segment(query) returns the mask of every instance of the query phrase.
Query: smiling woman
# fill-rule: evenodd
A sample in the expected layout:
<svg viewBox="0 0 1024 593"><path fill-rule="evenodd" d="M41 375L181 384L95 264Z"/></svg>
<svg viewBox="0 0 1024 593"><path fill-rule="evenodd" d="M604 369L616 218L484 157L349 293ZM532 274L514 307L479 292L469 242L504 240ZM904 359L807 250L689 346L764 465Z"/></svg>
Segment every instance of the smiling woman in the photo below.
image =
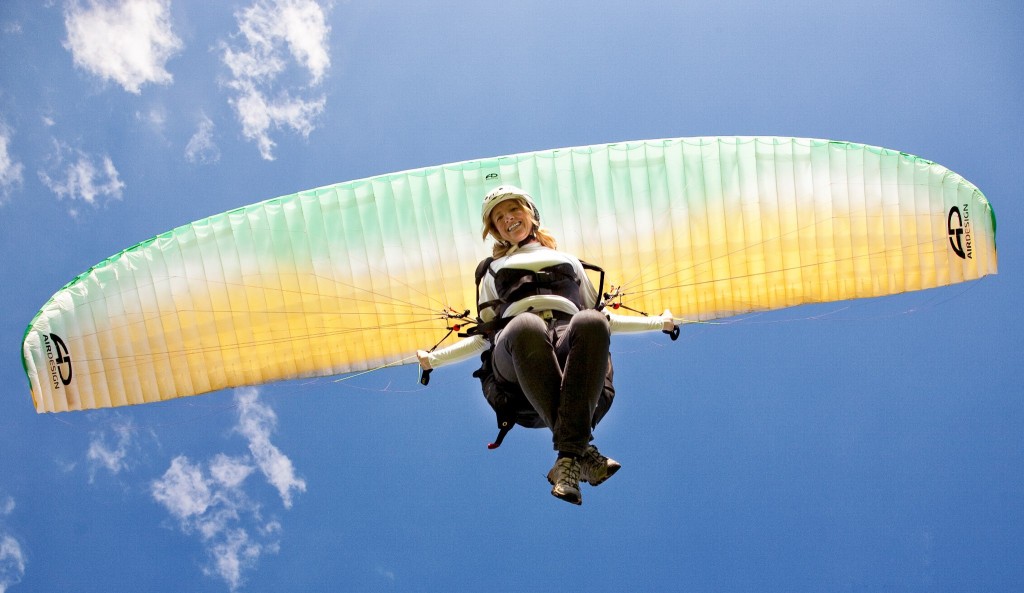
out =
<svg viewBox="0 0 1024 593"><path fill-rule="evenodd" d="M542 212L545 226L558 230L560 248L602 266L611 286L601 303L657 313L670 308L678 321L697 321L815 302L879 296L972 280L997 271L994 213L982 193L962 177L935 163L895 151L852 143L792 138L717 137L655 140L542 151L425 168L347 182L265 201L179 227L116 254L71 281L45 304L25 331L23 361L37 411L62 411L142 403L297 377L335 375L416 361L416 350L473 321L468 312L475 301L473 272L483 253L476 231L481 197L500 185L514 184L528 194ZM513 219L503 232L521 234Z"/></svg>
<svg viewBox="0 0 1024 593"><path fill-rule="evenodd" d="M510 244L519 243L529 237L534 224L532 213L528 211L521 202L511 201L500 204L493 209L490 216L490 224L498 233L502 241Z"/></svg>

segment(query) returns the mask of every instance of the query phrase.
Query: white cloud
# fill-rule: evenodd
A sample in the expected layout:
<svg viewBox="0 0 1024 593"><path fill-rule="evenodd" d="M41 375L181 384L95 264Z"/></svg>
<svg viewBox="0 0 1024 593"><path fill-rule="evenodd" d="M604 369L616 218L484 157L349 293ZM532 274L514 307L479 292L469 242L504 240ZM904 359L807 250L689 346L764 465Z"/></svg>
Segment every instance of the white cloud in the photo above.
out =
<svg viewBox="0 0 1024 593"><path fill-rule="evenodd" d="M176 457L164 475L153 483L151 492L154 499L163 506L177 522L180 529L187 534L195 534L203 543L210 560L204 571L207 575L221 577L234 591L242 582L244 569L253 569L262 553L276 550L276 541L266 541L260 535L267 532L257 524L261 522L259 505L251 501L241 486L246 478L255 468L241 460L219 455L205 468L183 456ZM255 539L249 534L254 528L259 539Z"/></svg>
<svg viewBox="0 0 1024 593"><path fill-rule="evenodd" d="M235 92L229 102L235 109L245 137L257 143L263 159L272 160L274 143L270 137L270 129L290 129L307 137L315 128L315 121L326 106L326 97L293 96L295 91L309 93L321 83L330 65L328 37L330 32L323 7L313 0L258 0L255 4L237 13L239 48L224 45L222 59L231 72L231 79L226 85ZM308 88L288 90L280 88L278 82L293 61L306 72L310 81Z"/></svg>
<svg viewBox="0 0 1024 593"><path fill-rule="evenodd" d="M208 117L204 115L199 123L196 131L190 139L185 150L185 156L188 161L192 163L209 164L216 163L220 158L220 151L213 138L214 122Z"/></svg>
<svg viewBox="0 0 1024 593"><path fill-rule="evenodd" d="M120 199L125 185L119 178L118 172L109 156L104 155L99 158L99 164L93 157L79 150L74 150L58 143L50 159L52 164L49 171L39 171L40 180L61 199L80 200L92 205L96 205L97 199L104 196Z"/></svg>
<svg viewBox="0 0 1024 593"><path fill-rule="evenodd" d="M15 161L10 152L9 146L11 141L12 131L0 121L0 205L6 202L12 192L21 187L23 180L23 165Z"/></svg>
<svg viewBox="0 0 1024 593"><path fill-rule="evenodd" d="M71 0L64 11L67 36L64 46L72 53L75 64L93 74L121 85L128 92L139 94L141 85L146 83L167 84L172 83L172 77L165 67L167 61L183 48L183 44L170 28L170 0Z"/></svg>
<svg viewBox="0 0 1024 593"><path fill-rule="evenodd" d="M122 471L128 469L128 456L135 443L133 438L135 430L130 420L112 426L113 438L109 438L106 431L99 431L92 433L86 456L90 466L90 483L97 469L104 469L115 476Z"/></svg>
<svg viewBox="0 0 1024 593"><path fill-rule="evenodd" d="M210 551L213 559L213 565L205 570L206 574L223 578L233 591L242 583L243 569L253 569L258 559L264 550L262 545L251 541L248 532L242 529L233 529L227 531L222 539L211 547Z"/></svg>
<svg viewBox="0 0 1024 593"><path fill-rule="evenodd" d="M18 540L4 531L0 530L0 593L4 593L11 586L19 583L24 575L27 559ZM0 502L0 518L8 516L14 511L15 503L12 497L5 495Z"/></svg>
<svg viewBox="0 0 1024 593"><path fill-rule="evenodd" d="M254 85L247 81L235 81L232 85L238 94L231 102L237 112L239 120L243 127L243 135L256 142L264 160L274 160L273 151L275 144L270 138L269 131L272 125L276 128L289 127L307 137L314 128L314 120L324 109L327 101L323 98L313 101L290 97L286 92L271 101Z"/></svg>
<svg viewBox="0 0 1024 593"><path fill-rule="evenodd" d="M77 462L70 460L57 458L54 461L59 471L66 474L69 474L74 471L77 467Z"/></svg>
<svg viewBox="0 0 1024 593"><path fill-rule="evenodd" d="M5 534L0 534L0 593L4 593L10 587L19 583L24 575L27 559L18 541L12 536Z"/></svg>
<svg viewBox="0 0 1024 593"><path fill-rule="evenodd" d="M236 394L240 421L235 431L247 438L252 455L234 456L217 454L205 464L194 462L184 456L176 457L162 477L152 483L151 492L153 499L164 507L184 533L196 535L203 544L210 561L203 571L208 575L222 578L233 591L243 583L245 572L254 570L260 557L278 552L281 525L277 520L264 518L261 505L252 499L245 488L249 478L258 468L281 495L285 508L291 507L291 489L305 490L305 483L295 477L291 462L268 440L277 420L272 410L258 401L256 389L245 389Z"/></svg>
<svg viewBox="0 0 1024 593"><path fill-rule="evenodd" d="M255 469L248 461L247 459L235 458L222 454L218 454L210 464L210 471L212 478L225 487L231 489L239 488L244 481Z"/></svg>
<svg viewBox="0 0 1024 593"><path fill-rule="evenodd" d="M270 442L270 435L276 427L276 416L272 410L258 401L258 392L251 388L237 390L236 399L240 415L238 431L249 440L249 448L259 468L271 484L276 487L286 509L292 506L291 492L292 488L303 493L306 489L305 481L296 476L291 460Z"/></svg>
<svg viewBox="0 0 1024 593"><path fill-rule="evenodd" d="M152 494L155 500L160 503L177 519L187 524L193 517L203 515L213 503L214 498L207 480L203 474L202 469L183 456L178 456L172 460L171 465L161 478L153 483Z"/></svg>
<svg viewBox="0 0 1024 593"><path fill-rule="evenodd" d="M137 120L148 126L158 135L163 135L167 122L168 117L166 108L163 105L155 104L150 106L147 111L137 111L135 115Z"/></svg>

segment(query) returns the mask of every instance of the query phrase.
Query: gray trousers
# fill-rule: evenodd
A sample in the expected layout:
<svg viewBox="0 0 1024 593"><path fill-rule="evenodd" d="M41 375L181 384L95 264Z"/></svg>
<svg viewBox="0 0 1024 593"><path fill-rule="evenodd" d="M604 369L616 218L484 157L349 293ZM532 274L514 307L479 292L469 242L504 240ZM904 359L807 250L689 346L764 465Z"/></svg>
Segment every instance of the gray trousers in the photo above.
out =
<svg viewBox="0 0 1024 593"><path fill-rule="evenodd" d="M534 314L524 313L516 316L496 337L492 361L496 376L503 381L518 384L530 403L547 426L552 430L554 449L560 452L580 455L584 452L592 439L591 426L598 400L602 392L609 364L610 328L604 315L594 310L585 310L574 315L570 321L546 321Z"/></svg>

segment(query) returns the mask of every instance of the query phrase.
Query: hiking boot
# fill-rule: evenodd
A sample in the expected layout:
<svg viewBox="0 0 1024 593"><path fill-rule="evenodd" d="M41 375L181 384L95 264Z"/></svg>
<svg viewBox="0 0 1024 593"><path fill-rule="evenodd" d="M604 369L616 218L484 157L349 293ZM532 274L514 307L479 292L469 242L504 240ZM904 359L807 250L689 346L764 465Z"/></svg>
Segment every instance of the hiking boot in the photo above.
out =
<svg viewBox="0 0 1024 593"><path fill-rule="evenodd" d="M596 486L602 483L616 473L622 467L618 462L602 455L594 445L589 445L583 454L580 459L580 480L588 483L592 486Z"/></svg>
<svg viewBox="0 0 1024 593"><path fill-rule="evenodd" d="M580 470L581 466L579 460L567 457L558 459L547 475L547 479L553 486L551 491L552 495L562 500L578 505L582 505L582 496L579 488Z"/></svg>

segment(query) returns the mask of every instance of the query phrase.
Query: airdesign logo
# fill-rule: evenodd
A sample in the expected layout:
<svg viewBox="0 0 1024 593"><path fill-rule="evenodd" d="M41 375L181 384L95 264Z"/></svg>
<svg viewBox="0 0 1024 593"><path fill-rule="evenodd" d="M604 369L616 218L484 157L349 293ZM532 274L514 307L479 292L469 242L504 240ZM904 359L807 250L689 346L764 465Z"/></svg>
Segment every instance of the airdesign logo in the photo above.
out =
<svg viewBox="0 0 1024 593"><path fill-rule="evenodd" d="M54 389L60 389L62 383L65 387L70 384L73 376L71 358L67 347L61 338L55 334L42 335L43 340L52 382Z"/></svg>
<svg viewBox="0 0 1024 593"><path fill-rule="evenodd" d="M952 249L956 255L962 259L972 259L973 253L972 245L971 226L968 204L964 204L962 210L958 207L954 206L949 211L947 219L947 226L950 244Z"/></svg>

